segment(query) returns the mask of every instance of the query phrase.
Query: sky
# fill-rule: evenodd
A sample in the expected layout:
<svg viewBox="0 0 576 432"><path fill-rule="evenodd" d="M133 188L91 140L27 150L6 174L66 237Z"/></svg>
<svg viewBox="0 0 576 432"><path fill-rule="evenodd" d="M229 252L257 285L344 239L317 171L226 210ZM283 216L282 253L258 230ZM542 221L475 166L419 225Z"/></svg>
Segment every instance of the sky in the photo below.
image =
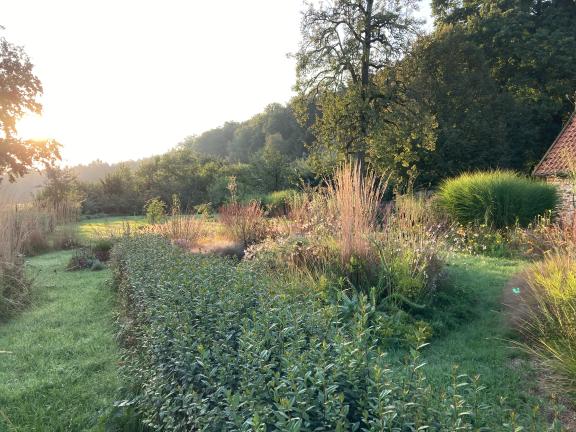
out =
<svg viewBox="0 0 576 432"><path fill-rule="evenodd" d="M260 112L271 102L285 103L291 98L295 75L294 61L286 56L298 48L302 0L231 0L209 1L187 0L3 0L0 25L6 28L2 33L10 42L23 46L35 66L34 70L44 86L42 117L29 115L19 123L19 135L25 138L52 137L63 144L63 163L70 165L99 159L108 162L137 159L167 151L188 136L216 127L230 120L243 121ZM420 14L429 17L429 7L423 4Z"/></svg>

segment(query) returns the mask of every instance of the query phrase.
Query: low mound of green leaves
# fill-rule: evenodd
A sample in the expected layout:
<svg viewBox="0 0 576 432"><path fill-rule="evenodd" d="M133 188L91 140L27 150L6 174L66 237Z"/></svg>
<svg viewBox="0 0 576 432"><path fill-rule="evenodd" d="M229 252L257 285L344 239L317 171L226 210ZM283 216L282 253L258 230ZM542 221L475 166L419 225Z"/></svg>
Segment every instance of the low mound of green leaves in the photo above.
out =
<svg viewBox="0 0 576 432"><path fill-rule="evenodd" d="M125 239L114 248L113 256L117 288L123 305L124 325L123 337L127 351L123 369L133 395L119 405L139 414L146 426L153 430L172 431L206 430L211 431L374 431L519 430L517 417L510 420L509 412L496 403L492 407L483 400L482 386L476 380L453 372L452 383L446 388L435 388L427 382L425 368L418 349L412 349L405 364L390 364L379 345L378 335L385 332L374 318L374 307L362 296L353 314L343 319L338 305L331 305L301 291L292 284L272 278L257 268L219 258L189 255L155 236Z"/></svg>
<svg viewBox="0 0 576 432"><path fill-rule="evenodd" d="M438 193L438 202L440 207L458 222L465 225L470 224L485 224L495 228L511 227L515 225L526 226L538 216L544 215L554 209L558 203L559 197L555 186L521 176L511 171L496 170L489 172L466 173L443 182Z"/></svg>

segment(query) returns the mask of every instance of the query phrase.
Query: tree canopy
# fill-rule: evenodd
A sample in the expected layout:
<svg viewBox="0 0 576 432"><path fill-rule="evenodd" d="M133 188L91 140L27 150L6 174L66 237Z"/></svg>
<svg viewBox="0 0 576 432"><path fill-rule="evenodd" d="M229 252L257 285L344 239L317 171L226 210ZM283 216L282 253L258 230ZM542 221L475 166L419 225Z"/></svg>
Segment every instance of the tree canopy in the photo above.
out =
<svg viewBox="0 0 576 432"><path fill-rule="evenodd" d="M6 174L11 182L23 175L37 163L50 164L60 157L59 152L60 145L55 140L24 140L17 137L17 123L26 112L41 114L42 107L37 98L42 94L43 89L40 81L33 72L33 66L22 47L11 44L4 37L0 36L0 130L4 136L0 136L0 179Z"/></svg>
<svg viewBox="0 0 576 432"><path fill-rule="evenodd" d="M363 160L368 149L368 142L374 130L384 127L392 122L385 114L396 100L396 94L375 84L374 78L378 72L390 67L407 53L413 40L419 32L421 22L412 16L418 2L414 0L337 0L317 5L309 2L303 16L301 27L302 40L299 51L295 55L297 62L297 79L296 88L303 99L314 98L322 114L316 118L315 130L320 144L338 147L348 154Z"/></svg>

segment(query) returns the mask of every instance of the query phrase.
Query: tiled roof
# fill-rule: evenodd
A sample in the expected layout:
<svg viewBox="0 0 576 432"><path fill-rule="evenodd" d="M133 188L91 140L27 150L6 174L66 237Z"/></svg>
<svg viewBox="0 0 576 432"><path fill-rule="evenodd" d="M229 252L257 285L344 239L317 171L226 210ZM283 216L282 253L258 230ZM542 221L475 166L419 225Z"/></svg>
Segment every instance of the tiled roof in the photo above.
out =
<svg viewBox="0 0 576 432"><path fill-rule="evenodd" d="M550 148L536 167L534 171L534 175L539 176L549 176L567 174L576 169L576 111L569 120Z"/></svg>

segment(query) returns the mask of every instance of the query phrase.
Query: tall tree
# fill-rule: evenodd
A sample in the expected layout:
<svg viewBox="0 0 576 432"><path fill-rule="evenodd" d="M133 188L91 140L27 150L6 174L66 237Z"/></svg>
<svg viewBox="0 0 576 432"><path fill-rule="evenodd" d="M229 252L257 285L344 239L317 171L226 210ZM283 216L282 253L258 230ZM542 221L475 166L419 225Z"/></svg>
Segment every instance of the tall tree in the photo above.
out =
<svg viewBox="0 0 576 432"><path fill-rule="evenodd" d="M44 173L46 180L41 190L35 197L38 202L56 209L61 205L66 204L78 204L81 200L81 195L78 188L77 178L69 168L60 168L55 166L46 168Z"/></svg>
<svg viewBox="0 0 576 432"><path fill-rule="evenodd" d="M371 132L389 122L383 114L389 110L394 101L389 92L383 93L374 85L373 78L377 72L392 65L406 53L413 39L419 31L421 23L412 16L417 4L417 0L335 0L316 6L309 2L301 23L302 43L295 56L297 61L297 79L296 88L305 102L311 97L316 99L322 114L315 123L316 137L321 145L336 143L346 153L362 161L365 157Z"/></svg>
<svg viewBox="0 0 576 432"><path fill-rule="evenodd" d="M42 93L43 89L40 81L33 73L33 66L23 49L8 42L4 37L0 37L0 133L4 136L0 136L0 181L5 174L11 182L24 174L37 163L51 164L59 157L59 144L53 140L35 141L18 139L17 134L17 123L26 112L40 113L42 108L37 99Z"/></svg>

